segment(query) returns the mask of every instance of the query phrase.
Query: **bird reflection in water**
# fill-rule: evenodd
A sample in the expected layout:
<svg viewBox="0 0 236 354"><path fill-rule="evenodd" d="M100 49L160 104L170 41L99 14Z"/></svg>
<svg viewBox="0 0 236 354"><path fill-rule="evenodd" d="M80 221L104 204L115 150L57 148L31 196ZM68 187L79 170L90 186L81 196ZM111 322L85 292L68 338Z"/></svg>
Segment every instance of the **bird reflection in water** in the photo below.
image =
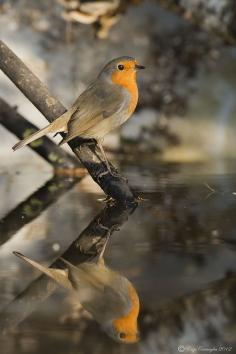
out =
<svg viewBox="0 0 236 354"><path fill-rule="evenodd" d="M42 272L73 293L83 308L89 312L92 316L101 326L106 333L116 341L124 343L136 343L139 337L137 321L139 313L139 297L134 287L129 280L118 272L106 267L103 256L108 241L106 241L99 256L95 262L85 262L76 267L66 260L61 258L66 268L62 269L48 268L15 251L14 254Z"/></svg>

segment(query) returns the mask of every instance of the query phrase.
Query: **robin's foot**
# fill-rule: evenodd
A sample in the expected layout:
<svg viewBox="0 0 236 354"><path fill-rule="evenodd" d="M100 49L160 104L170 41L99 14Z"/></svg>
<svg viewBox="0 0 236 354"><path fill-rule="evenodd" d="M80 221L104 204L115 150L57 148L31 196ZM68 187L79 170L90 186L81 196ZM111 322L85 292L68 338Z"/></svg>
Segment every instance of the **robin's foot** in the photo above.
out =
<svg viewBox="0 0 236 354"><path fill-rule="evenodd" d="M122 179L127 183L128 183L128 179L125 177L119 174L118 170L114 170L116 171L110 171L110 174L114 177Z"/></svg>
<svg viewBox="0 0 236 354"><path fill-rule="evenodd" d="M101 198L97 200L100 202L105 202L107 204L111 205L115 203L115 201L112 197L108 196L104 197L106 198Z"/></svg>
<svg viewBox="0 0 236 354"><path fill-rule="evenodd" d="M149 201L149 199L141 197L142 196L137 196L136 201L137 199L138 204L140 202L141 203L142 202Z"/></svg>
<svg viewBox="0 0 236 354"><path fill-rule="evenodd" d="M108 170L100 173L97 178L98 178L98 180L102 178L102 177L106 175L110 175L116 178L118 178L124 180L125 183L128 183L128 179L126 177L122 176L117 172L113 171L111 171L111 169Z"/></svg>

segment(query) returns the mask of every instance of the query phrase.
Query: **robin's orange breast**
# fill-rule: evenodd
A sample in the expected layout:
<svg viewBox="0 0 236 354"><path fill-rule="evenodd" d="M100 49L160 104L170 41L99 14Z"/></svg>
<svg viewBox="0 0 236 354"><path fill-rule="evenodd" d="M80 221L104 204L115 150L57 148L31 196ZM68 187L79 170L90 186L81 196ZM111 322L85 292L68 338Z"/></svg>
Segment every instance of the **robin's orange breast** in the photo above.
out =
<svg viewBox="0 0 236 354"><path fill-rule="evenodd" d="M112 82L115 84L127 89L130 94L131 99L128 108L128 112L129 116L131 116L135 109L137 105L138 99L138 89L136 81L136 73L135 71L129 72L121 72L117 71L112 74Z"/></svg>
<svg viewBox="0 0 236 354"><path fill-rule="evenodd" d="M126 341L129 342L133 342L137 341L137 320L139 312L140 305L139 302L139 298L134 288L130 283L128 291L131 303L131 307L129 312L121 318L113 320L113 325L117 332L125 332L127 335Z"/></svg>

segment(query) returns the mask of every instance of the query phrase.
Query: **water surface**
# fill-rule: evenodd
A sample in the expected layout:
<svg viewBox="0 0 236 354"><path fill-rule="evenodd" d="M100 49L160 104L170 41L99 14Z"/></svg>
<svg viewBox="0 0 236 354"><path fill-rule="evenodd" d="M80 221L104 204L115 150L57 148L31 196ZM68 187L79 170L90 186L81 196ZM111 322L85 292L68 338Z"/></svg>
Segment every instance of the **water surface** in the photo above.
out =
<svg viewBox="0 0 236 354"><path fill-rule="evenodd" d="M217 346L232 347L231 352L236 352L235 340L236 336L236 303L235 299L236 279L234 273L236 269L235 255L236 251L236 220L235 216L236 200L236 164L230 161L222 161L199 164L171 164L145 161L146 163L130 163L120 162L120 168L135 191L143 200L133 212L123 214L119 209L116 215L119 230L112 234L105 253L105 262L111 268L120 272L132 282L139 295L141 306L139 321L141 339L139 343L128 346L116 343L105 334L90 316L77 307L68 293L58 286L52 289L47 288L45 283L39 281L40 273L12 255L12 251L17 250L32 258L49 265L60 255L64 253L83 231L95 216L106 206L99 200L102 196L91 181L79 182L37 217L13 235L0 248L0 273L1 289L0 304L1 312L0 323L2 332L1 345L5 353L108 353L178 353L178 346L184 346L185 352L202 352L201 347L210 348ZM33 301L28 303L29 294L28 289L34 289ZM23 190L25 181L21 180ZM15 217L23 217L21 213Z"/></svg>

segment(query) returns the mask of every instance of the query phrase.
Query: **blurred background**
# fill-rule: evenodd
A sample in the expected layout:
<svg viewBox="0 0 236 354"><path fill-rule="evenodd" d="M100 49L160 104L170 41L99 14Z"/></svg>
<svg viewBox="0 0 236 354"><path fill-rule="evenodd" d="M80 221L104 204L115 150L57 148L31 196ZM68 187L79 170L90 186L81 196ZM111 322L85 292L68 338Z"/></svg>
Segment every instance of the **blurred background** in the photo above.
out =
<svg viewBox="0 0 236 354"><path fill-rule="evenodd" d="M109 1L91 0L0 0L0 37L24 62L65 106L69 107L109 60L122 55L133 56L147 68L138 77L140 96L138 108L129 122L106 137L105 146L110 158L128 179L130 185L144 200L110 241L105 257L108 265L124 274L136 287L141 303L140 323L141 339L139 343L128 347L111 341L88 315L78 312L69 296L59 288L34 308L27 303L28 313L17 297L41 275L12 255L12 251L17 250L49 265L65 251L104 206L100 201L104 194L88 175L76 182L69 178L65 181L49 182L54 174L53 167L28 148L12 153L11 147L17 142L17 138L0 125L1 148L0 153L0 223L1 241L0 255L1 307L0 326L3 334L0 341L4 353L115 353L200 353L208 348L227 348L232 353L236 353L235 249L236 233L235 209L236 205L236 141L236 5L234 0L209 1L197 0L113 0ZM46 120L4 74L0 71L0 97L38 127L44 127ZM65 193L44 208L45 200L44 193L35 197L34 192L46 185L48 191L62 188ZM12 327L12 318L19 318Z"/></svg>

